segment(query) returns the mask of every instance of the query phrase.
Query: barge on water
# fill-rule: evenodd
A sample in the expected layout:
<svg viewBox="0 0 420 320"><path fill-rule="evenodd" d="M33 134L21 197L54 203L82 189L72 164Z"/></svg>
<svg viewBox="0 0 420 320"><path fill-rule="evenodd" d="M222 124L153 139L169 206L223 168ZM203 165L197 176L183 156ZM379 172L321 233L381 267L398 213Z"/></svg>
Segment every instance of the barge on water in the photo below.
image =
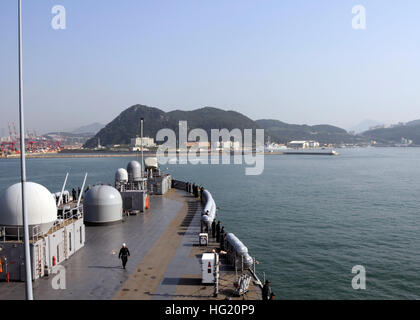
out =
<svg viewBox="0 0 420 320"><path fill-rule="evenodd" d="M288 155L323 155L336 156L340 154L337 151L329 149L324 149L321 148L317 149L289 149L282 151L283 154Z"/></svg>
<svg viewBox="0 0 420 320"><path fill-rule="evenodd" d="M34 295L35 299L155 299L159 300L174 299L247 299L260 300L262 284L257 275L255 259L248 253L248 249L232 234L228 234L219 241L212 236L213 221L216 217L216 205L209 191L200 189L182 181L173 180L169 174L161 173L156 161L148 160L143 171L139 163L130 162L126 170L121 168L117 170L114 186L104 185L93 186L78 199L62 191L57 204L53 195L40 185L28 189L28 197L34 197L29 203L28 211L30 218L36 210L36 220L30 221L31 233L30 241ZM9 188L0 200L0 299L25 299L23 245L19 205L19 183ZM122 269L118 254L123 243L127 244L130 254L126 268ZM43 195L38 194L41 187Z"/></svg>

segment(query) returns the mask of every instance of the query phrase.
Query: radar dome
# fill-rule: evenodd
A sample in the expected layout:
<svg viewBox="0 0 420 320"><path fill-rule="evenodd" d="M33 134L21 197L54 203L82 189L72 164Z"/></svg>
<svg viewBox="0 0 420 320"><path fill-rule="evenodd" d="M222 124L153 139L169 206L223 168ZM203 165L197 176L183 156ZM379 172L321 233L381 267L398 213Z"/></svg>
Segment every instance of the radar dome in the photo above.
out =
<svg viewBox="0 0 420 320"><path fill-rule="evenodd" d="M85 194L83 202L84 214L84 223L92 225L100 225L116 223L122 220L122 198L117 189L107 185L96 185L89 189L89 191Z"/></svg>
<svg viewBox="0 0 420 320"><path fill-rule="evenodd" d="M140 181L141 179L141 166L139 162L137 161L130 161L127 166L127 169L129 181Z"/></svg>
<svg viewBox="0 0 420 320"><path fill-rule="evenodd" d="M57 219L57 209L56 204L49 190L42 185L32 182L25 182L25 194L29 229L32 236L31 228L38 226L40 232L44 234L47 233ZM21 183L17 183L9 187L0 197L0 226L19 227L22 229L22 196ZM17 234L17 229L8 228L11 230L7 234Z"/></svg>
<svg viewBox="0 0 420 320"><path fill-rule="evenodd" d="M158 161L156 157L148 157L144 159L145 167L148 169L152 168L153 169L157 169L158 167Z"/></svg>
<svg viewBox="0 0 420 320"><path fill-rule="evenodd" d="M127 170L123 168L120 168L116 171L115 176L115 181L120 182L127 182L128 180L128 174Z"/></svg>

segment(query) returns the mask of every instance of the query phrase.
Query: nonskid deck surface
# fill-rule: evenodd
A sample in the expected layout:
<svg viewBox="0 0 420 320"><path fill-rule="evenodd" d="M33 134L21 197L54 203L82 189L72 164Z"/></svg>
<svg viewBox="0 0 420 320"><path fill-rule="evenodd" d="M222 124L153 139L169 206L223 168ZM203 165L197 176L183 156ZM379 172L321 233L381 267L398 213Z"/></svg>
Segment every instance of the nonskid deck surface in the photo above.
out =
<svg viewBox="0 0 420 320"><path fill-rule="evenodd" d="M38 280L33 283L35 299L112 299L120 289L122 285L136 269L139 264L171 222L179 213L184 206L184 202L175 200L170 195L162 197L151 197L151 208L144 213L124 218L124 222L115 225L86 227L86 240L85 247L78 251L68 260L61 264L65 269L66 289L55 290L52 285L54 274ZM20 282L8 283L0 282L0 299L21 299L25 298L24 283ZM131 255L128 262L126 271L121 268L121 262L118 258L118 253L123 243L127 243ZM176 192L174 189L171 193Z"/></svg>
<svg viewBox="0 0 420 320"><path fill-rule="evenodd" d="M197 199L183 191L173 189L164 196L155 196L151 198L151 209L136 216L125 217L124 222L112 226L86 227L86 246L62 264L65 268L66 289L53 289L54 274L34 282L34 299L155 299L159 300L170 299L213 299L213 285L201 285L201 254L217 247L217 243L210 241L210 247L197 247L198 235L200 231L201 204ZM219 300L232 296L235 272L224 265L221 268ZM24 299L24 283L10 283L0 282L0 299ZM131 253L126 269L122 269L118 254L122 243L126 243ZM260 299L260 288L252 282L247 299Z"/></svg>

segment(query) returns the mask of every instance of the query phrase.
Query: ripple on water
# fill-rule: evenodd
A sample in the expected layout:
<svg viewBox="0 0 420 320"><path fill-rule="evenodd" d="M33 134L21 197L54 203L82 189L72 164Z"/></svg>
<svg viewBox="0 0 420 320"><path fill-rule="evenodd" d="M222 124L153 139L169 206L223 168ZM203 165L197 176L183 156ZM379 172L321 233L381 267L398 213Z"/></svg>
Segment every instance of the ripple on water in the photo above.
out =
<svg viewBox="0 0 420 320"><path fill-rule="evenodd" d="M245 176L243 166L167 165L176 179L187 180L206 186L211 192L219 208L218 217L226 227L227 232L234 232L248 247L250 252L261 263L256 267L259 273L265 272L270 279L277 298L284 299L420 299L420 236L419 184L420 178L420 150L415 148L407 149L367 149L341 150L339 157L266 156L264 173L259 176ZM100 181L112 184L115 170L126 165L133 158L84 159L32 159L28 161L28 176L30 180L45 184L52 192L60 190L66 171L70 172L68 187L80 185L85 172L89 172L88 185ZM18 160L1 160L0 171L0 191L19 180ZM367 289L363 291L352 289L351 282L354 275L351 271L354 265L364 265L367 273Z"/></svg>

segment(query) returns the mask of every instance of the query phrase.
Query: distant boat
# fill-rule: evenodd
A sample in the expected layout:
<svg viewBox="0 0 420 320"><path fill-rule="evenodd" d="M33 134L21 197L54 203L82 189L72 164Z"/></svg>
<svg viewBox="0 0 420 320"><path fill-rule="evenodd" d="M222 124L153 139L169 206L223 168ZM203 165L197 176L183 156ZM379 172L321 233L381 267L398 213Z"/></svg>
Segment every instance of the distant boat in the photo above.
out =
<svg viewBox="0 0 420 320"><path fill-rule="evenodd" d="M266 146L265 145L264 151L267 152L282 152L289 149L286 146L282 145L275 144L273 143L274 144L270 144Z"/></svg>
<svg viewBox="0 0 420 320"><path fill-rule="evenodd" d="M283 154L292 155L331 155L336 156L340 154L336 151L331 149L315 148L303 148L301 149L289 149L282 151Z"/></svg>

